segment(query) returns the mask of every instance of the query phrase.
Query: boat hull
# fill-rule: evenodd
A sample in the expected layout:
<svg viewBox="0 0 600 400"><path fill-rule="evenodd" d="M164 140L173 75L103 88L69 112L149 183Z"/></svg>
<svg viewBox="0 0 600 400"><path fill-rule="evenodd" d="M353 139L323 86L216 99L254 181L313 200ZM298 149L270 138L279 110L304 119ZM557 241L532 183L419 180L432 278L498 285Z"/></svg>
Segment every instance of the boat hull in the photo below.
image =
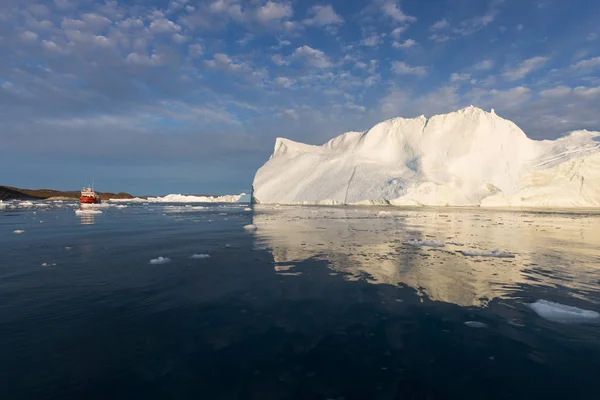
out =
<svg viewBox="0 0 600 400"><path fill-rule="evenodd" d="M96 197L82 196L80 198L80 203L83 204L100 204L101 202L100 198Z"/></svg>

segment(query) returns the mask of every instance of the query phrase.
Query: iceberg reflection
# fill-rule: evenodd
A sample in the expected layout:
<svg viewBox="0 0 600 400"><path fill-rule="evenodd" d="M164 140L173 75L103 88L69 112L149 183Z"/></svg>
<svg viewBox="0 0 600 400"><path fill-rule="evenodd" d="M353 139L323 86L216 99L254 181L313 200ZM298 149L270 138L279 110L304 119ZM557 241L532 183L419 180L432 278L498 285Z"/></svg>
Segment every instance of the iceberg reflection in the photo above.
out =
<svg viewBox="0 0 600 400"><path fill-rule="evenodd" d="M292 265L304 260L326 260L333 272L343 273L347 279L366 279L370 282L409 286L431 299L466 306L485 306L491 299L515 296L523 286L565 286L573 290L573 296L585 296L587 290L597 288L598 274L594 266L600 257L600 227L597 213L564 213L442 208L388 209L382 213L380 208L368 207L318 207L264 206L256 205L253 223L257 226L255 247L265 247L271 250L276 265Z"/></svg>

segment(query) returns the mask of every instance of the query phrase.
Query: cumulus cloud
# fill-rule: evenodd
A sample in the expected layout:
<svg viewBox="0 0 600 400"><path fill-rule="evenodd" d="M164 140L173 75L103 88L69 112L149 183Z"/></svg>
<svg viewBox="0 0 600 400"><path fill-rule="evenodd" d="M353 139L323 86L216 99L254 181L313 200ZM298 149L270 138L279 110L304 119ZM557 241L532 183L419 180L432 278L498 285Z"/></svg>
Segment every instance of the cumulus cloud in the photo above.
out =
<svg viewBox="0 0 600 400"><path fill-rule="evenodd" d="M304 45L305 46L298 47L293 54L293 58L300 59L304 61L307 64L317 68L329 68L332 64L329 58L323 51Z"/></svg>
<svg viewBox="0 0 600 400"><path fill-rule="evenodd" d="M548 57L537 56L527 59L521 63L514 67L508 68L504 71L503 76L510 81L515 81L523 78L532 72L544 66L549 59Z"/></svg>
<svg viewBox="0 0 600 400"><path fill-rule="evenodd" d="M396 39L399 39L402 33L407 29L408 29L408 26L402 26L395 28L390 34L390 36Z"/></svg>
<svg viewBox="0 0 600 400"><path fill-rule="evenodd" d="M393 41L392 46L395 48L400 49L404 49L412 47L417 45L417 43L415 40L411 39L408 39L403 42Z"/></svg>
<svg viewBox="0 0 600 400"><path fill-rule="evenodd" d="M274 83L279 86L286 88L289 88L293 86L296 82L295 80L287 77L277 77L276 79L275 77Z"/></svg>
<svg viewBox="0 0 600 400"><path fill-rule="evenodd" d="M371 33L369 36L361 40L361 45L369 47L375 47L379 45L383 42L382 37L377 33Z"/></svg>
<svg viewBox="0 0 600 400"><path fill-rule="evenodd" d="M452 73L450 79L451 82L455 82L469 80L471 79L471 75L467 73L461 73L463 74L457 73Z"/></svg>
<svg viewBox="0 0 600 400"><path fill-rule="evenodd" d="M406 75L412 75L423 76L427 74L427 68L423 66L410 66L404 62L400 61L396 61L392 63L392 71L397 74Z"/></svg>
<svg viewBox="0 0 600 400"><path fill-rule="evenodd" d="M449 22L445 19L444 19L437 21L431 25L430 29L434 31L436 31L441 30L450 26Z"/></svg>
<svg viewBox="0 0 600 400"><path fill-rule="evenodd" d="M324 5L316 5L311 8L309 12L310 18L303 20L304 24L309 25L321 26L334 25L338 25L343 23L344 21L342 17L336 13L331 5L322 6Z"/></svg>
<svg viewBox="0 0 600 400"><path fill-rule="evenodd" d="M386 0L381 2L380 6L385 15L397 22L402 23L411 23L416 21L417 19L416 17L408 15L403 12L399 6L397 1L393 0Z"/></svg>
<svg viewBox="0 0 600 400"><path fill-rule="evenodd" d="M540 97L545 98L553 98L562 97L571 93L571 88L570 88L566 86L562 85L551 89L542 90L539 94Z"/></svg>
<svg viewBox="0 0 600 400"><path fill-rule="evenodd" d="M477 70L488 70L494 67L494 61L490 59L487 59L475 64L474 69Z"/></svg>
<svg viewBox="0 0 600 400"><path fill-rule="evenodd" d="M156 54L149 55L136 53L135 52L129 54L126 58L126 62L131 65L138 66L158 66L163 65L164 61L162 57Z"/></svg>
<svg viewBox="0 0 600 400"><path fill-rule="evenodd" d="M600 57L593 57L595 58L585 59L587 60L582 60L574 64L573 64L571 68L577 70L589 70L593 69L598 68L600 67Z"/></svg>

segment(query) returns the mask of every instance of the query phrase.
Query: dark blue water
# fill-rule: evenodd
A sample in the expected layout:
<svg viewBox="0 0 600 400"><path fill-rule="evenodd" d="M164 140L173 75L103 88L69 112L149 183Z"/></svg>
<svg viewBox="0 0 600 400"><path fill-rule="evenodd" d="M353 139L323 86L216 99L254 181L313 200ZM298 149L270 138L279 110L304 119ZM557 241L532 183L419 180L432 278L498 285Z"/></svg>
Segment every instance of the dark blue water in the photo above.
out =
<svg viewBox="0 0 600 400"><path fill-rule="evenodd" d="M592 317L556 322L556 313L540 317L529 305L541 299L593 311L600 311L600 216L593 213L550 213L433 209L259 207L249 212L246 205L202 205L208 208L131 204L127 208L105 207L99 215L76 215L72 205L20 207L0 209L0 391L3 399L469 399L600 398L600 323ZM488 253L495 249L511 257L467 256L457 251ZM169 257L171 263L150 265L156 257ZM242 226L255 223L257 232L246 232ZM211 258L190 259L190 255L203 253Z"/></svg>

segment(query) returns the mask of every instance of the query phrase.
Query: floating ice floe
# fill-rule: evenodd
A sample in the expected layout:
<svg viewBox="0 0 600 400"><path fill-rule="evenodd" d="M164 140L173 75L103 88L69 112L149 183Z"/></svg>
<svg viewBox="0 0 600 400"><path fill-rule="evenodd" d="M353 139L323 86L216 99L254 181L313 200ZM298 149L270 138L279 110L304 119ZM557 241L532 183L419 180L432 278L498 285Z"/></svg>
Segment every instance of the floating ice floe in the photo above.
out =
<svg viewBox="0 0 600 400"><path fill-rule="evenodd" d="M54 263L44 263L40 266L45 267L55 266L58 264Z"/></svg>
<svg viewBox="0 0 600 400"><path fill-rule="evenodd" d="M378 215L389 215L392 213L388 211L380 211L379 210Z"/></svg>
<svg viewBox="0 0 600 400"><path fill-rule="evenodd" d="M29 201L23 201L19 203L18 202L17 206L23 208L27 208L34 207L35 205L35 204Z"/></svg>
<svg viewBox="0 0 600 400"><path fill-rule="evenodd" d="M205 259L210 258L210 255L208 254L195 254L190 257L192 259Z"/></svg>
<svg viewBox="0 0 600 400"><path fill-rule="evenodd" d="M243 226L243 229L250 232L256 231L258 229L256 225L252 224L251 224Z"/></svg>
<svg viewBox="0 0 600 400"><path fill-rule="evenodd" d="M412 239L410 239L403 243L413 246L418 246L439 247L443 247L446 245L442 242L436 241L431 241Z"/></svg>
<svg viewBox="0 0 600 400"><path fill-rule="evenodd" d="M24 230L14 230L13 233L18 234L22 234L26 231Z"/></svg>
<svg viewBox="0 0 600 400"><path fill-rule="evenodd" d="M468 321L463 324L467 326L467 327L474 328L486 328L489 326L486 324L481 322L475 321Z"/></svg>
<svg viewBox="0 0 600 400"><path fill-rule="evenodd" d="M539 316L550 321L561 323L586 323L600 321L600 314L594 311L581 309L576 307L565 305L544 300L539 300L534 303L528 305Z"/></svg>
<svg viewBox="0 0 600 400"><path fill-rule="evenodd" d="M79 209L74 212L78 215L95 215L102 214L103 212L99 210L91 209Z"/></svg>
<svg viewBox="0 0 600 400"><path fill-rule="evenodd" d="M150 264L156 265L159 264L166 264L171 262L171 259L166 257L158 257L158 258L150 260Z"/></svg>
<svg viewBox="0 0 600 400"><path fill-rule="evenodd" d="M467 251L460 250L456 252L465 255L463 256L474 257L483 257L506 258L515 258L515 255L510 253L503 253L498 250L494 250L490 252Z"/></svg>
<svg viewBox="0 0 600 400"><path fill-rule="evenodd" d="M252 211L252 208L246 207L245 209L244 207L244 211Z"/></svg>

